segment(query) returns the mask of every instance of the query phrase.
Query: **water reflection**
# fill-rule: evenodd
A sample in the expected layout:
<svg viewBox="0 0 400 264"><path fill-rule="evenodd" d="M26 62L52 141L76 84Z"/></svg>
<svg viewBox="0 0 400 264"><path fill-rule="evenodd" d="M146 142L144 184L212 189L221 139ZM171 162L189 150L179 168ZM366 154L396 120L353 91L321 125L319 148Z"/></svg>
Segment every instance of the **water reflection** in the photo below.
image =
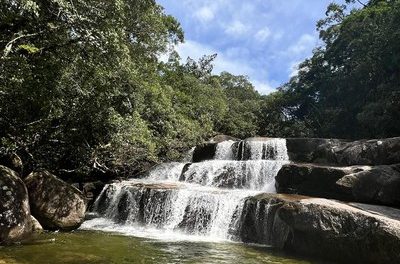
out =
<svg viewBox="0 0 400 264"><path fill-rule="evenodd" d="M53 233L43 234L26 244L0 248L0 264L116 264L171 264L175 263L200 264L241 263L256 264L260 263L273 264L321 264L321 262L296 258L274 252L271 248L254 245L246 245L238 243L213 243L180 241L182 242L169 242L122 236L114 234L95 232L78 231L73 233Z"/></svg>

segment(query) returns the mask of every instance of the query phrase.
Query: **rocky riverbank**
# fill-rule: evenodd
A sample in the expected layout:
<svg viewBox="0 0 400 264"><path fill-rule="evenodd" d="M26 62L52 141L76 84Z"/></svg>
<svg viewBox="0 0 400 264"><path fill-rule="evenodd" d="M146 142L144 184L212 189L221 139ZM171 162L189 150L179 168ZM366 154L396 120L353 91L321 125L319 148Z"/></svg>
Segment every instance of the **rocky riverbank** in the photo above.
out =
<svg viewBox="0 0 400 264"><path fill-rule="evenodd" d="M23 181L16 172L6 167L0 165L0 223L1 227L0 238L0 244L8 244L14 242L20 241L28 237L34 232L41 231L43 227L48 230L61 230L68 231L78 227L83 222L86 211L86 200L81 191L69 184L59 179L47 171L33 172L26 178Z"/></svg>
<svg viewBox="0 0 400 264"><path fill-rule="evenodd" d="M245 201L239 207L231 207L233 222L228 219L219 219L226 222L225 230L230 237L241 241L269 245L286 252L322 258L340 262L363 263L400 263L400 209L400 154L400 138L356 141L352 142L334 139L285 139L253 138L241 140L225 136L218 136L212 140L196 147L190 163L165 164L148 183L129 181L107 185L101 193L104 183L96 182L80 184L81 191L45 170L33 172L22 180L15 171L0 165L0 196L1 222L0 243L5 244L21 240L40 229L69 231L79 227L84 220L89 201L99 197L96 207L98 215L122 223L134 221L143 225L167 226L174 211L175 228L188 233L205 234L212 231L210 224L221 215L218 208L222 205L236 206L226 194L232 191L245 189L259 191L258 186L269 186L265 179L273 175L277 193L265 193L250 197L244 192L241 197L233 195L235 202ZM175 179L170 183L151 183L161 179ZM181 205L182 212L173 210L176 204ZM10 166L21 167L21 162L12 162ZM185 189L191 184L199 185L194 189Z"/></svg>
<svg viewBox="0 0 400 264"><path fill-rule="evenodd" d="M400 208L400 138L350 141L336 139L300 138L288 138L286 144L290 163L283 165L276 177L276 189L278 194L264 194L248 198L241 213L240 227L234 232L241 240L247 242L267 244L285 251L303 255L316 256L326 259L348 263L400 263L400 211L395 208ZM198 146L194 151L194 161L199 162L206 160L215 155L219 141L215 140ZM238 140L233 144L234 160L245 160L249 158L247 147L253 141L267 141L269 138L252 138L240 141ZM269 156L269 150L265 149L265 155Z"/></svg>

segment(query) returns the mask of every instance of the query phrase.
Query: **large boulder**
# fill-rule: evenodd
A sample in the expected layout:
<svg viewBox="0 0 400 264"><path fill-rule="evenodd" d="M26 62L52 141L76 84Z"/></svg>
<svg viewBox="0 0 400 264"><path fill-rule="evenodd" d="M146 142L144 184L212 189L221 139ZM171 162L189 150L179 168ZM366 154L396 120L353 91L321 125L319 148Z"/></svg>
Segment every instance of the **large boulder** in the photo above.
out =
<svg viewBox="0 0 400 264"><path fill-rule="evenodd" d="M255 197L248 198L245 203L240 220L241 224L238 234L244 241L269 244L276 248L282 249L294 253L319 257L345 263L400 263L400 210L386 207L357 204L347 204L331 200L292 195L268 194L263 194Z"/></svg>
<svg viewBox="0 0 400 264"><path fill-rule="evenodd" d="M27 190L23 182L19 177L16 172L6 167L0 165L0 244L14 242L22 239L31 233L32 229L31 224L31 217Z"/></svg>
<svg viewBox="0 0 400 264"><path fill-rule="evenodd" d="M340 167L323 166L312 164L295 164L291 163L283 166L276 176L276 188L278 193L283 193L298 194L319 197L367 203L378 204L400 207L400 165L362 166Z"/></svg>
<svg viewBox="0 0 400 264"><path fill-rule="evenodd" d="M288 153L290 160L297 162L317 163L330 164L334 164L346 166L351 165L384 165L400 163L400 137L395 138L364 140L352 141L333 139L307 138L288 138L286 141Z"/></svg>
<svg viewBox="0 0 400 264"><path fill-rule="evenodd" d="M77 228L84 220L86 209L86 202L83 195L79 190L58 178L49 172L47 171L32 172L25 180L28 191L32 214L40 223L45 229L54 230L63 230L67 231Z"/></svg>

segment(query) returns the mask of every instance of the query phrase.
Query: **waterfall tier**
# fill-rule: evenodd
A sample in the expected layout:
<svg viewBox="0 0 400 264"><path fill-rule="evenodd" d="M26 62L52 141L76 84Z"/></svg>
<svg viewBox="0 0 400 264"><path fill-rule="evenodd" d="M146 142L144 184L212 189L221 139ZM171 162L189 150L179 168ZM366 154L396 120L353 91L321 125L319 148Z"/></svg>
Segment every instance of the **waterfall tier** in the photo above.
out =
<svg viewBox="0 0 400 264"><path fill-rule="evenodd" d="M289 158L287 152L286 143L286 139L271 139L267 140L260 141L254 140L232 141L225 141L217 144L215 152L214 159L219 160L288 160Z"/></svg>
<svg viewBox="0 0 400 264"><path fill-rule="evenodd" d="M165 238L162 234L168 234L168 238L180 236L189 236L213 241L217 240L236 239L241 223L241 217L245 198L264 192L271 193L275 192L275 177L282 166L288 162L285 139L272 139L261 141L227 141L216 144L215 159L196 163L181 163L177 162L161 164L150 171L143 179L126 181L110 184L105 187L95 203L94 210L100 217L84 223L83 228L122 232L138 236Z"/></svg>

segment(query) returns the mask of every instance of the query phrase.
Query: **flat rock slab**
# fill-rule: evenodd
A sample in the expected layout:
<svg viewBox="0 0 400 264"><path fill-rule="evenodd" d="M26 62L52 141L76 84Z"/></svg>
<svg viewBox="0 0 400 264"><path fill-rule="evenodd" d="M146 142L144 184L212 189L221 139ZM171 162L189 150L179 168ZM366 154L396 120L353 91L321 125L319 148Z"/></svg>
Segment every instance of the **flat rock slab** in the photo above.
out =
<svg viewBox="0 0 400 264"><path fill-rule="evenodd" d="M300 164L292 163L283 166L276 177L276 184L277 192L282 193L299 194L318 197L348 201L400 207L400 165L360 166L338 167L318 165L316 164Z"/></svg>
<svg viewBox="0 0 400 264"><path fill-rule="evenodd" d="M298 195L264 194L246 199L241 218L242 224L238 234L244 241L268 244L287 251L305 255L316 256L323 258L346 263L400 263L400 223L399 218L400 210L387 207L372 206L359 204L351 204L320 198L312 198Z"/></svg>
<svg viewBox="0 0 400 264"><path fill-rule="evenodd" d="M384 165L400 163L400 137L395 138L377 139L352 141L333 139L311 138L290 138L286 139L288 152L290 160L297 162L304 162L341 165Z"/></svg>

